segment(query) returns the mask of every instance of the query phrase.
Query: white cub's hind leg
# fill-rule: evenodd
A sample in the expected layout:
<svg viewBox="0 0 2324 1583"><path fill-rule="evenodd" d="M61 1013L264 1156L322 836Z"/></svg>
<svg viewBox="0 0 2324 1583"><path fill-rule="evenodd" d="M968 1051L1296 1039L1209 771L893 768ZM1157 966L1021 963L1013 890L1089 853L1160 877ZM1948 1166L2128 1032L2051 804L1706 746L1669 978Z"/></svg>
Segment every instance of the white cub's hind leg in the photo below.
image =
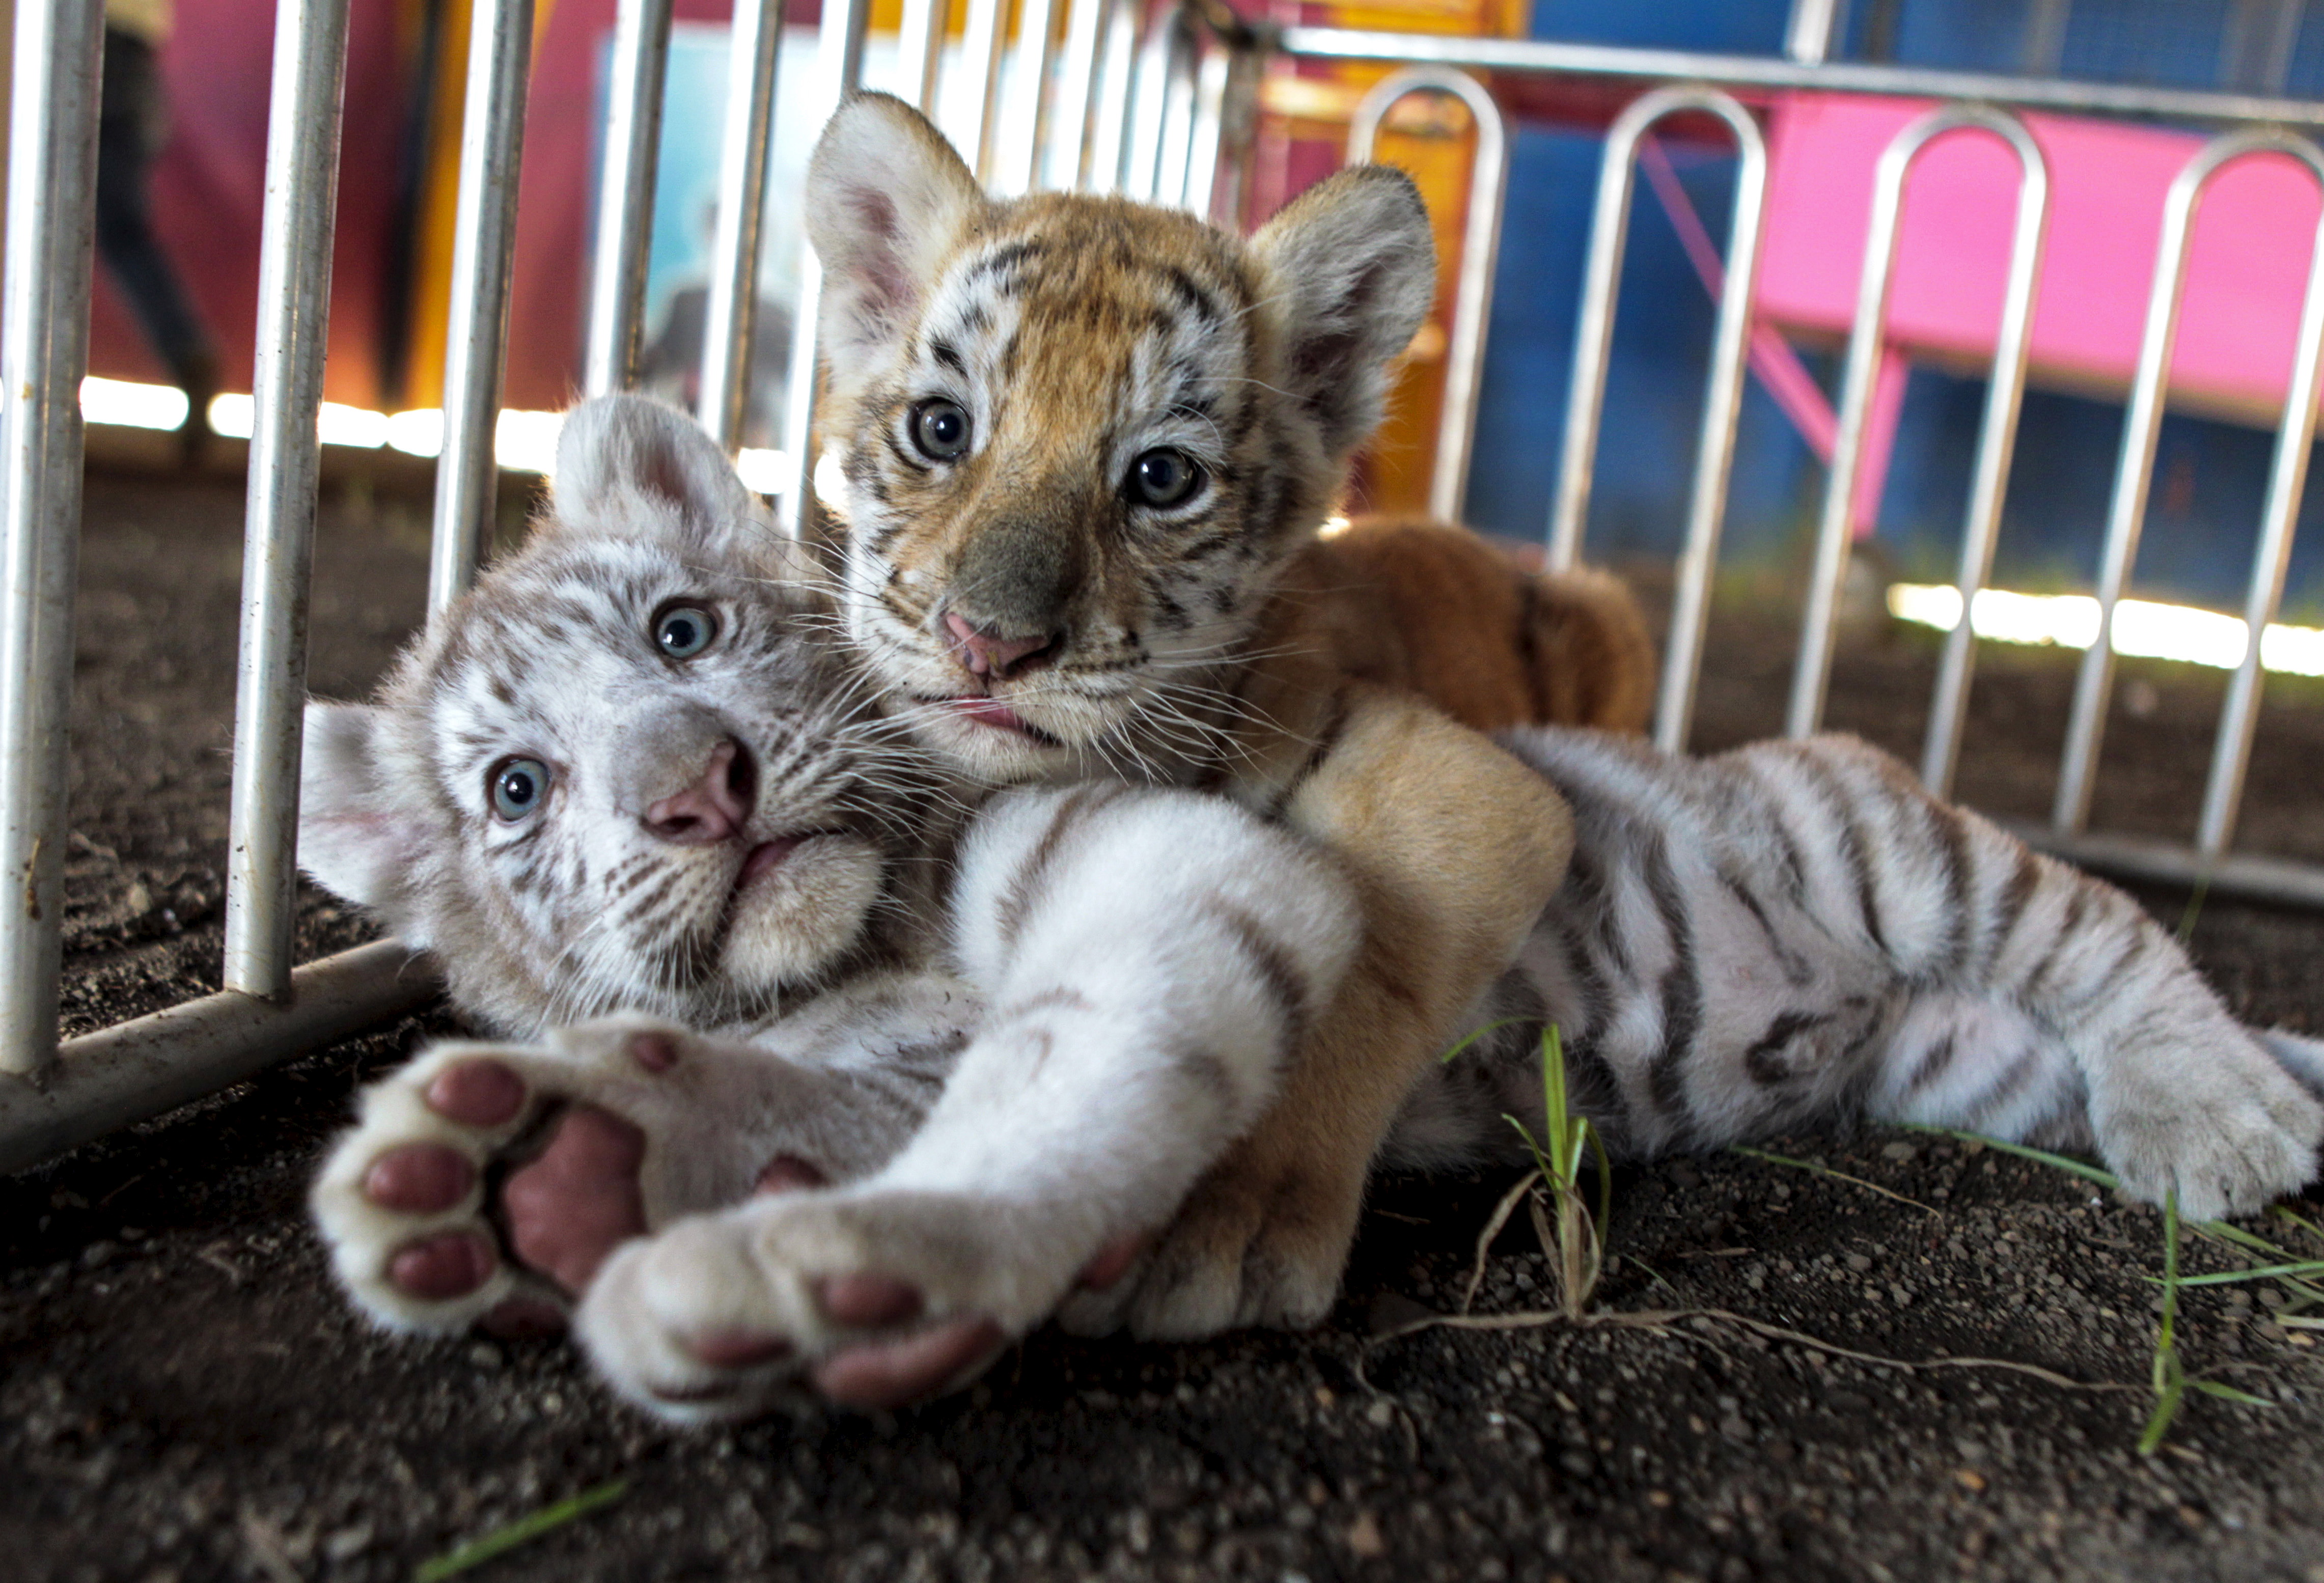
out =
<svg viewBox="0 0 2324 1583"><path fill-rule="evenodd" d="M438 1045L363 1094L359 1124L332 1149L312 1192L312 1205L341 1280L364 1311L390 1329L442 1332L480 1321L510 1329L556 1329L613 1248L687 1214L733 1202L759 1189L810 1186L875 1167L920 1118L926 1097L862 1089L846 1076L794 1062L756 1045L703 1037L649 1018L614 1017L550 1033L540 1045L458 1043Z"/></svg>

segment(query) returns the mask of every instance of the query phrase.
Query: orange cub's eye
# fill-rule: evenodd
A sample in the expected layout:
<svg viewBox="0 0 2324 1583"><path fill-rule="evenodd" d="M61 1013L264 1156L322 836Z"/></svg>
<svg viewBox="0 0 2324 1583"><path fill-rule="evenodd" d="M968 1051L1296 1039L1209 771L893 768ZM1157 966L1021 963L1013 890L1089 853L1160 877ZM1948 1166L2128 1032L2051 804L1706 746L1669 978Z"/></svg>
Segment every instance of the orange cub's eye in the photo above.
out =
<svg viewBox="0 0 2324 1583"><path fill-rule="evenodd" d="M1133 462L1124 488L1133 502L1154 508L1165 508L1183 503L1198 491L1204 478L1201 465L1183 451L1163 446L1143 453Z"/></svg>
<svg viewBox="0 0 2324 1583"><path fill-rule="evenodd" d="M955 459L967 450L972 432L969 416L958 403L939 397L919 402L910 412L908 430L915 446L927 459L942 462Z"/></svg>

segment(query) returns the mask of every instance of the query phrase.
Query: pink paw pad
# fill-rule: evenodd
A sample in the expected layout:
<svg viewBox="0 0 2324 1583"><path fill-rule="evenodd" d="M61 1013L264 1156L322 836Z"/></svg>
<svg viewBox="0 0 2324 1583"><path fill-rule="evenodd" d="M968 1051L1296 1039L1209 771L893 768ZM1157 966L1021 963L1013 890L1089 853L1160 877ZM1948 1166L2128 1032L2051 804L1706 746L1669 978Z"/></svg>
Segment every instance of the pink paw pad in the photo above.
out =
<svg viewBox="0 0 2324 1583"><path fill-rule="evenodd" d="M777 1335L743 1330L719 1330L698 1333L684 1339L681 1345L699 1361L712 1367L735 1369L751 1367L774 1362L790 1354L793 1349L788 1340Z"/></svg>
<svg viewBox="0 0 2324 1583"><path fill-rule="evenodd" d="M815 1289L816 1299L828 1318L837 1323L852 1327L872 1328L901 1323L919 1316L925 1302L918 1289L908 1283L890 1277L868 1274L855 1274L825 1278Z"/></svg>
<svg viewBox="0 0 2324 1583"><path fill-rule="evenodd" d="M437 1074L425 1090L426 1103L438 1114L466 1126L483 1127L498 1127L514 1119L523 1108L527 1097L523 1081L512 1069L495 1060L476 1060L454 1063Z"/></svg>
<svg viewBox="0 0 2324 1583"><path fill-rule="evenodd" d="M659 1074L668 1072L677 1064L679 1058L678 1041L670 1035L659 1033L640 1033L631 1036L627 1043L628 1053L638 1064L650 1073Z"/></svg>
<svg viewBox="0 0 2324 1583"><path fill-rule="evenodd" d="M645 1213L638 1178L647 1146L644 1132L622 1118L595 1108L574 1106L558 1118L540 1155L509 1176L502 1194L512 1249L525 1265L549 1276L570 1294L586 1291L604 1260L622 1242L645 1232Z"/></svg>
<svg viewBox="0 0 2324 1583"><path fill-rule="evenodd" d="M467 1233L452 1232L435 1236L402 1247L390 1260L387 1272L389 1281L406 1294L428 1301L444 1301L464 1296L484 1284L494 1273L498 1261L496 1253L482 1238Z"/></svg>
<svg viewBox="0 0 2324 1583"><path fill-rule="evenodd" d="M472 1190L476 1178L472 1162L455 1149L438 1144L413 1144L389 1150L375 1159L363 1178L364 1197L379 1208L403 1213L439 1213L456 1208Z"/></svg>
<svg viewBox="0 0 2324 1583"><path fill-rule="evenodd" d="M815 1382L824 1394L837 1404L862 1410L892 1409L926 1398L962 1383L1006 1345L1006 1333L991 1319L972 1317L954 1320L901 1340L851 1348L834 1354L816 1370Z"/></svg>

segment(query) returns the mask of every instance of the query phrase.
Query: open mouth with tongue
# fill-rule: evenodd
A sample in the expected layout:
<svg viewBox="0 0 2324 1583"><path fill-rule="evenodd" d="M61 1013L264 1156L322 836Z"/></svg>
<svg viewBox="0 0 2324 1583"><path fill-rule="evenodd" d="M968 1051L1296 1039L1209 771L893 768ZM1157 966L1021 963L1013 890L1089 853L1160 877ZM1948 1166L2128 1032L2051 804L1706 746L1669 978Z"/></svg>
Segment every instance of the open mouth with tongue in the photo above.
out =
<svg viewBox="0 0 2324 1583"><path fill-rule="evenodd" d="M809 832L781 836L757 844L749 851L738 873L734 888L738 894L747 889L756 881L782 865L799 846L824 833Z"/></svg>

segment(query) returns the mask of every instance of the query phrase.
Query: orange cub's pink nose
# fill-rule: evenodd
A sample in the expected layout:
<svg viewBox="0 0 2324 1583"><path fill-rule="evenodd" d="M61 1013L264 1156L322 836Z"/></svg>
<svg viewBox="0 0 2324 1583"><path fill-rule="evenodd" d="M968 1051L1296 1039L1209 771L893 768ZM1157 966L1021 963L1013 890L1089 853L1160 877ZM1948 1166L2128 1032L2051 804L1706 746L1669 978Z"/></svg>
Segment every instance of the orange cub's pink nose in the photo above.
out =
<svg viewBox="0 0 2324 1583"><path fill-rule="evenodd" d="M944 620L952 638L950 645L954 658L973 675L1005 676L1017 663L1051 646L1054 635L1007 639L999 634L975 626L956 613L948 613Z"/></svg>
<svg viewBox="0 0 2324 1583"><path fill-rule="evenodd" d="M644 812L643 823L653 834L677 844L709 844L740 835L751 814L750 776L736 742L726 739L715 747L701 777L694 786L652 803Z"/></svg>

